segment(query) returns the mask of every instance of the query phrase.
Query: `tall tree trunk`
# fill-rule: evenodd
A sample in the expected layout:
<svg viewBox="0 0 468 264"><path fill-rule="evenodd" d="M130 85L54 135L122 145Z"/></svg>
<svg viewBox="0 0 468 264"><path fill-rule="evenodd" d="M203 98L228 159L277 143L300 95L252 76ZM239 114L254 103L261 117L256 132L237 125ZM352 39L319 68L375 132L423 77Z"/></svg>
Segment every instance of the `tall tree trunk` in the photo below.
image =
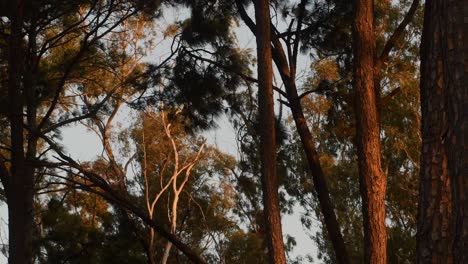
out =
<svg viewBox="0 0 468 264"><path fill-rule="evenodd" d="M32 263L32 240L33 218L33 189L32 182L33 168L27 168L24 147L23 124L23 116L22 83L21 79L24 63L24 56L22 52L22 29L23 21L24 1L16 1L12 3L13 9L10 19L11 23L11 31L9 39L8 53L8 96L10 104L9 109L9 115L11 143L11 177L8 184L7 195L9 219L9 264L19 264Z"/></svg>
<svg viewBox="0 0 468 264"><path fill-rule="evenodd" d="M290 99L290 106L293 118L295 122L298 133L301 139L302 145L306 156L316 192L326 229L334 250L336 259L338 263L343 264L349 263L349 259L339 224L334 210L334 206L330 198L330 194L326 180L326 177L321 166L318 153L315 147L312 135L309 130L297 92L295 82L286 82L285 86L290 97L296 99Z"/></svg>
<svg viewBox="0 0 468 264"><path fill-rule="evenodd" d="M468 28L467 15L468 1L428 0L425 6L424 27L421 45L421 87L422 135L423 139L422 148L417 236L417 263L468 263L468 193L466 139L468 134L466 130L467 124L466 114L468 98Z"/></svg>
<svg viewBox="0 0 468 264"><path fill-rule="evenodd" d="M282 264L286 263L282 232L278 192L278 181L276 171L276 147L275 126L274 105L272 81L272 64L270 26L270 12L268 0L257 0L255 3L255 14L257 23L256 30L259 87L258 96L261 128L260 133L261 148L260 151L262 168L261 173L263 196L264 213L266 232L266 236L269 252L269 263Z"/></svg>
<svg viewBox="0 0 468 264"><path fill-rule="evenodd" d="M384 264L387 262L386 251L385 202L386 180L381 168L381 155L380 134L379 115L377 105L377 93L374 74L374 61L376 53L373 20L373 0L356 0L354 6L353 41L354 47L354 85L355 95L356 137L362 205L364 233L364 249L365 263L380 263Z"/></svg>

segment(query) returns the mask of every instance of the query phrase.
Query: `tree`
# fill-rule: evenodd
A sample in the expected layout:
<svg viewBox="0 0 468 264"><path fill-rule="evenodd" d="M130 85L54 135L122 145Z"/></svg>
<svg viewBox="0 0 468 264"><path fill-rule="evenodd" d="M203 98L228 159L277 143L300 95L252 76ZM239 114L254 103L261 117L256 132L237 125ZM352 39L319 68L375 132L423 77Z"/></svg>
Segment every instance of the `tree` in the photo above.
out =
<svg viewBox="0 0 468 264"><path fill-rule="evenodd" d="M356 137L358 152L359 174L360 175L364 232L365 263L387 263L386 251L387 247L387 235L385 221L385 206L386 178L382 171L381 160L380 126L379 113L377 108L379 92L374 80L374 59L376 52L376 47L374 33L374 26L373 1L359 1L355 2L355 18L353 26L354 48L354 79L356 107Z"/></svg>
<svg viewBox="0 0 468 264"><path fill-rule="evenodd" d="M270 9L268 0L259 0L255 2L256 29L258 77L259 81L258 87L259 91L258 94L259 114L261 126L260 133L260 137L261 145L260 152L262 171L261 175L262 179L263 200L265 225L266 229L266 237L268 245L270 263L286 264L281 224L281 219L278 194L278 182L276 170L276 154L275 119L272 80L273 76L270 37Z"/></svg>
<svg viewBox="0 0 468 264"><path fill-rule="evenodd" d="M358 152L358 158L362 203L364 234L364 254L366 263L387 263L387 240L385 204L385 199L387 180L382 170L381 161L380 120L379 106L380 100L380 73L382 65L388 58L388 54L395 44L394 42L399 39L405 28L412 18L418 5L418 1L414 1L405 18L397 28L384 47L381 55L377 56L374 26L374 1L356 0L354 6L353 41L354 63L354 76L356 129L356 140Z"/></svg>
<svg viewBox="0 0 468 264"><path fill-rule="evenodd" d="M2 22L2 37L7 36L9 40L8 55L8 67L9 77L7 82L9 87L8 98L11 105L7 114L10 126L10 141L3 148L9 152L1 158L2 163L1 178L5 191L10 215L9 228L10 233L9 258L11 263L32 263L33 219L33 202L35 186L35 174L38 168L53 166L46 158L50 150L54 150L76 169L87 170L72 159L63 155L61 147L54 142L60 129L67 125L92 118L105 108L120 86L111 88L107 93L96 94L96 91L82 91L82 97L87 98L89 92L96 100L90 102L85 100L84 106L73 113L68 111L72 96L68 96L69 88L83 89L83 80L93 83L94 74L110 63L119 66L118 54L114 54L112 34L119 34L115 31L143 8L140 2L109 0L111 1L71 1L64 5L58 2L19 1L15 2L15 12L9 14L10 24ZM107 198L118 196L119 204L124 200L129 204L125 197L120 196L118 188L113 188L100 178L88 170L85 174L89 176L108 192ZM168 232L161 226L147 218L143 211L131 206L142 217L159 231L172 238L175 247L183 245L190 252L190 248ZM119 79L125 84L131 83L138 87L140 76L123 76L125 80ZM192 258L204 262L194 252ZM149 6L148 12L160 4ZM109 61L105 60L113 55L117 55ZM87 189L95 193L96 189ZM119 209L129 210L124 206ZM91 85L85 88L96 88ZM141 14L145 19L147 14Z"/></svg>
<svg viewBox="0 0 468 264"><path fill-rule="evenodd" d="M32 92L27 90L23 93L21 87L22 74L24 70L22 46L23 33L22 32L25 10L23 1L15 1L13 4L13 11L10 17L11 25L11 31L8 43L8 98L10 103L8 116L10 128L11 150L11 169L8 174L5 169L2 178L3 184L6 190L6 195L8 202L9 226L9 263L15 264L28 263L32 263L32 244L33 212L32 208L33 198L33 170L31 166L26 166L26 161L24 147L25 140L23 136L23 101L22 94L28 95ZM28 159L34 154L34 143L28 147ZM31 121L31 112L28 110L28 121Z"/></svg>
<svg viewBox="0 0 468 264"><path fill-rule="evenodd" d="M326 87L317 87L316 89L299 93L300 89L297 83L297 67L299 51L314 49L320 54L325 50L331 52L326 46L330 44L334 47L341 46L332 41L346 41L346 39L336 39L332 37L342 37L343 15L337 16L349 7L345 1L319 4L312 4L307 1L302 1L298 3L280 3L275 1L272 5L278 13L278 18L281 13L287 25L287 30L280 32L276 23L272 23L271 34L273 59L284 85L285 91L274 86L274 90L283 98L279 101L291 109L292 115L306 155L318 200L323 214L323 220L334 248L336 257L339 262L347 263L348 259L341 229L338 223L334 207L327 184L326 176L320 163L320 156L316 148L316 143L304 116L304 106L301 102L308 94L323 91ZM411 20L418 6L418 1L414 1L405 16L399 24L392 25L390 30L384 34L386 28L379 28L379 46L382 50L379 57L375 61L374 69L380 69L388 60L390 52L395 45L400 43L400 39L406 27ZM249 16L246 10L247 3L242 1L235 1L237 9L233 11L240 18L257 38L255 22ZM222 61L206 59L199 56L193 56L196 60L211 64L227 72L239 75L245 80L253 82L259 81L234 68L224 65ZM195 19L201 12L216 13L215 9L219 5L215 5L208 11L198 10L191 19ZM207 34L207 30L202 30L192 27L191 32L196 36ZM376 97L376 102L388 101L396 92L395 91L385 98ZM223 15L230 12L230 6L225 7L224 2L220 2L219 6L224 6ZM375 70L379 73L376 83L380 84L380 76L381 70ZM329 35L329 27L333 29ZM332 43L324 42L329 39ZM335 29L335 25L342 26ZM328 23L328 18L333 19ZM397 20L393 18L391 23Z"/></svg>
<svg viewBox="0 0 468 264"><path fill-rule="evenodd" d="M324 221L335 250L335 253L340 263L347 263L347 256L346 249L340 228L337 222L333 204L330 199L329 192L323 171L321 167L318 154L315 148L313 139L304 117L303 108L300 101L303 96L298 94L298 90L296 84L297 59L299 50L299 44L301 40L303 22L306 6L308 1L301 1L296 12L298 14L295 31L291 33L291 28L294 22L293 18L287 33L281 35L275 27L270 30L272 45L272 55L284 85L286 92L276 89L274 89L287 99L287 105L290 109L305 152L314 183L314 187L317 193L319 202L321 207L321 211L324 216ZM236 5L240 16L253 34L258 38L255 28L255 24L248 15L241 1L236 1ZM287 55L281 41L282 39L286 45Z"/></svg>
<svg viewBox="0 0 468 264"><path fill-rule="evenodd" d="M9 155L12 159L2 157L2 162L11 164L11 170L3 170L1 179L4 187L8 204L9 220L9 262L14 263L32 263L34 177L36 169L35 164L39 147L39 133L50 133L53 129L70 122L59 122L51 126L46 126L52 122L54 112L58 99L67 83L73 75L75 66L83 62L83 58L95 52L94 48L100 39L127 18L134 12L131 5L121 4L117 5L102 3L85 7L86 3L77 2L69 3L60 8L52 1L48 3L40 3L36 1L14 1L11 5L13 12L8 13L10 34L6 34L9 40L8 51L8 99L10 103L7 115L9 119L10 130ZM61 56L51 63L48 56L64 47L64 43L69 45L68 53ZM117 8L122 16L121 19L110 18ZM50 66L49 71L44 72L44 65ZM59 65L64 67L59 70L52 68ZM79 11L88 11L80 15ZM82 42L77 41L82 36ZM44 116L40 110L45 110ZM82 3L84 8L79 9ZM6 31L6 27L1 30ZM96 34L99 29L100 33Z"/></svg>
<svg viewBox="0 0 468 264"><path fill-rule="evenodd" d="M466 103L468 99L468 93L466 86L468 78L467 65L468 59L466 39L467 34L466 17L466 1L426 1L425 8L423 33L421 43L421 79L420 86L421 92L422 134L423 141L422 145L420 174L417 239L417 263L466 263L468 259L468 222L467 217L468 203L467 199L468 187L466 176L467 155L466 150L467 121L466 112Z"/></svg>
<svg viewBox="0 0 468 264"><path fill-rule="evenodd" d="M243 234L234 221L227 213L233 205L230 186L225 180L233 166L231 158L211 146L205 147L201 153L200 148L204 141L197 136L188 136L184 129L187 124L181 116L173 117L166 111L160 114L150 113L141 114L141 119L123 129L109 122L105 114L99 115L98 120L86 125L91 129L95 129L100 123L109 124L107 133L109 141L103 144L102 148L110 148L100 157L87 164L88 168L107 182L133 203L146 211L150 220L169 227L173 235L183 235L183 241L215 263L219 263L226 255L233 254L234 249L223 249L224 238L233 243L238 236ZM112 255L125 257L124 253L113 252L116 246L131 243L132 252L126 258L155 264L159 260L171 262L187 259L177 251L171 251L168 241L153 227L139 221L130 214L124 215L120 206L108 205L99 195L78 189L93 185L87 179L78 174L66 177L57 172L50 172L50 177L43 184L44 188L40 193L49 194L57 201L52 204L62 203L66 213L58 206L48 207L41 217L44 227L40 242L41 249L45 249L47 253L41 257L41 261L47 263L67 260L73 256L77 261L87 259L101 263L113 260ZM76 226L68 226L56 221L61 218L70 219ZM74 240L66 240L66 235L76 234ZM126 158L124 153L129 153L131 157L129 161L121 163ZM54 243L64 246L53 249ZM116 173L115 165L122 173ZM132 176L127 173L131 167ZM115 187L125 185L125 189ZM108 153L114 153L111 159ZM58 179L65 179L61 184ZM93 188L97 193L100 188ZM214 249L209 244L217 245ZM63 167L56 171L67 169Z"/></svg>

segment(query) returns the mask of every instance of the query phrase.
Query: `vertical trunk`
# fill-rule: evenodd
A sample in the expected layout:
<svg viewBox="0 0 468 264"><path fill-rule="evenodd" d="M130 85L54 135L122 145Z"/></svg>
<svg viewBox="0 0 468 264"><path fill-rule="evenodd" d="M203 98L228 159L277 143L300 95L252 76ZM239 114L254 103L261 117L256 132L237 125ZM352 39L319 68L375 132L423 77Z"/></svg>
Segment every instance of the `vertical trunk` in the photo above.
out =
<svg viewBox="0 0 468 264"><path fill-rule="evenodd" d="M270 34L270 21L269 0L257 0L255 3L255 13L257 24L256 31L259 88L258 95L261 127L260 131L261 147L260 151L262 168L262 181L264 213L266 232L266 238L268 245L270 263L285 264L286 261L282 233L278 191L278 181L276 173L276 149L274 105L272 82L272 62Z"/></svg>
<svg viewBox="0 0 468 264"><path fill-rule="evenodd" d="M381 156L380 135L379 116L377 106L377 93L375 84L374 71L375 45L373 19L373 0L356 0L354 6L353 41L354 47L354 87L355 93L356 139L358 154L358 160L364 229L364 249L365 263L386 263L386 245L385 204L386 180L381 168Z"/></svg>
<svg viewBox="0 0 468 264"><path fill-rule="evenodd" d="M32 239L33 217L33 200L32 176L33 172L32 168L27 168L25 157L23 130L23 107L21 77L23 69L22 39L23 9L23 1L17 1L12 3L13 9L10 19L11 23L11 33L9 39L8 56L8 64L9 78L8 82L9 116L11 139L11 178L8 187L7 193L9 220L9 264L17 264L32 263Z"/></svg>
<svg viewBox="0 0 468 264"><path fill-rule="evenodd" d="M174 190L174 200L172 206L172 212L171 227L171 231L174 235L176 233L177 221L177 212L179 197L180 193L176 190ZM169 240L166 244L161 263L166 264L168 260L172 246L172 244Z"/></svg>
<svg viewBox="0 0 468 264"><path fill-rule="evenodd" d="M171 242L167 242L164 250L163 257L161 262L162 264L166 264L168 260L171 248L172 248L172 244Z"/></svg>
<svg viewBox="0 0 468 264"><path fill-rule="evenodd" d="M421 84L422 137L423 137L421 165L417 239L417 263L468 263L468 194L466 142L467 130L466 112L468 99L467 87L468 81L468 42L467 1L427 0L425 8L424 27L421 45Z"/></svg>

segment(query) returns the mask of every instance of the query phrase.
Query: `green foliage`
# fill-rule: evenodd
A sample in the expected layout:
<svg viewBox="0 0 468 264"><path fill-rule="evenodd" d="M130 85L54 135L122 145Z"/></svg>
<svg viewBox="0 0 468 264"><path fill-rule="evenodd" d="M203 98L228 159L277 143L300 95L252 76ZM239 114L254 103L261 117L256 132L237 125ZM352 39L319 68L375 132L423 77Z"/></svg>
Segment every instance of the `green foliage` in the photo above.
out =
<svg viewBox="0 0 468 264"><path fill-rule="evenodd" d="M86 210L87 214L91 213L96 213L92 223L83 219L82 215L73 212L79 208L83 209L81 204L68 205L65 201L52 198L40 214L41 225L41 229L37 231L41 235L39 240L37 241L38 245L37 259L39 263L113 263L146 263L146 260L139 244L134 242L139 240L128 226L116 220L114 215L109 211L96 209L98 210L93 212L91 209ZM82 192L81 197L89 199L100 200L96 195L84 194Z"/></svg>

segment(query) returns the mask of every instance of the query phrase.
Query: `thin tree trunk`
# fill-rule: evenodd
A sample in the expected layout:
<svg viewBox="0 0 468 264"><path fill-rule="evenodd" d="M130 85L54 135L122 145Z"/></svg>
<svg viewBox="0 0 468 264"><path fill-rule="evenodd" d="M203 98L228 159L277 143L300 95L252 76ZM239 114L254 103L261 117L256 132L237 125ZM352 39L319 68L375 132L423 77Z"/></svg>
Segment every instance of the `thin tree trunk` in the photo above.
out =
<svg viewBox="0 0 468 264"><path fill-rule="evenodd" d="M425 8L424 27L421 45L421 87L422 137L423 137L421 162L417 238L417 263L468 263L468 193L466 139L468 134L466 130L467 122L466 114L468 98L468 26L467 15L468 1L427 0Z"/></svg>
<svg viewBox="0 0 468 264"><path fill-rule="evenodd" d="M278 192L278 181L276 171L276 148L275 127L274 104L272 82L272 62L270 32L270 12L268 0L257 0L255 3L255 14L257 23L256 32L259 88L258 95L261 128L260 131L260 139L261 143L260 152L262 166L261 171L265 225L266 229L266 236L269 252L269 259L270 263L282 264L286 263L282 232Z"/></svg>
<svg viewBox="0 0 468 264"><path fill-rule="evenodd" d="M175 234L177 225L177 211L178 203L180 192L178 192L175 188L174 190L174 200L172 206L172 212L171 227L171 231L174 235ZM166 264L169 257L171 248L172 248L172 244L169 240L166 244L161 264Z"/></svg>
<svg viewBox="0 0 468 264"><path fill-rule="evenodd" d="M171 242L167 242L165 247L163 257L161 262L162 264L166 264L169 257L169 254L172 247L172 243Z"/></svg>
<svg viewBox="0 0 468 264"><path fill-rule="evenodd" d="M290 106L293 118L295 122L298 133L301 139L302 145L306 156L316 192L326 229L334 250L336 259L341 264L349 263L348 256L341 230L334 211L334 206L330 198L330 193L326 181L326 177L322 169L317 151L315 147L312 135L308 127L297 93L297 89L294 82L284 84L289 94L290 98L296 98L296 100L290 99Z"/></svg>
<svg viewBox="0 0 468 264"><path fill-rule="evenodd" d="M8 187L7 193L9 220L9 264L19 264L32 263L32 240L33 218L33 189L32 184L33 170L26 167L23 130L23 109L21 77L23 69L22 39L23 11L23 1L17 1L11 5L14 7L10 17L11 25L11 31L9 39L8 58L8 64L9 78L8 82L9 116L11 139L11 176Z"/></svg>
<svg viewBox="0 0 468 264"><path fill-rule="evenodd" d="M362 205L364 233L364 251L365 263L379 263L383 264L387 263L386 248L385 204L386 180L381 168L381 155L380 134L379 115L377 105L377 96L378 92L375 85L376 79L374 75L374 60L376 55L373 19L373 0L356 0L354 6L353 41L354 47L354 80L356 127L356 137Z"/></svg>

